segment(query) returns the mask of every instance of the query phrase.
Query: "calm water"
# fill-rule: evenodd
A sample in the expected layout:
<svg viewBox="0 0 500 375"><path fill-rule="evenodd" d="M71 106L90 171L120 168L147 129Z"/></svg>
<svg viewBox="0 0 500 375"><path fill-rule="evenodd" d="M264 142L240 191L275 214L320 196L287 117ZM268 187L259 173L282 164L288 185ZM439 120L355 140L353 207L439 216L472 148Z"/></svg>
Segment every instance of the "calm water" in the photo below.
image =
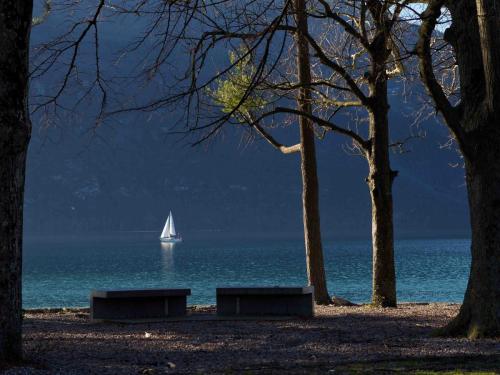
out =
<svg viewBox="0 0 500 375"><path fill-rule="evenodd" d="M172 248L162 247L154 234L128 234L114 237L79 239L75 238L29 239L25 240L23 301L25 308L88 306L89 290L96 288L164 288L186 287L192 289L192 295L188 302L194 304L215 304L215 287L220 286L257 285L302 285L306 280L302 241L264 240L240 241L233 240L187 241ZM398 284L398 296L400 301L440 301L461 302L466 285L470 261L468 240L441 239L437 240L404 240L396 242L396 253ZM357 302L367 302L370 298L371 276L371 253L369 241L326 241L324 245L327 276L330 292Z"/></svg>

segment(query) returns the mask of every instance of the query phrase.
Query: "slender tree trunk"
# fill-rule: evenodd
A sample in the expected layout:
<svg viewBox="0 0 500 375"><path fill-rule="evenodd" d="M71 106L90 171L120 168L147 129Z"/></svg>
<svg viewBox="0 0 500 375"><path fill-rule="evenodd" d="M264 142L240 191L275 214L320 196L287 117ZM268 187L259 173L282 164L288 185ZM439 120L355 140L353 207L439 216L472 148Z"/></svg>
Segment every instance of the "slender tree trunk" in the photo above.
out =
<svg viewBox="0 0 500 375"><path fill-rule="evenodd" d="M396 173L391 170L389 152L389 131L388 114L389 108L387 96L387 79L385 75L385 65L380 63L381 69L374 69L379 73L372 75L376 78L372 86L372 95L373 103L369 111L370 143L370 150L366 155L369 166L369 175L367 180L370 192L372 208L372 305L380 307L396 307L397 303L396 294L396 281L394 255L393 210L392 185Z"/></svg>
<svg viewBox="0 0 500 375"><path fill-rule="evenodd" d="M315 301L319 304L329 304L331 300L328 293L325 274L321 235L319 205L319 196L318 179L316 167L315 142L315 135L309 124L301 122L300 126L302 147L301 156L301 166L303 186L303 217L308 278L310 285L313 285L315 289Z"/></svg>
<svg viewBox="0 0 500 375"><path fill-rule="evenodd" d="M299 121L301 138L301 165L303 188L303 217L308 278L309 284L315 287L315 301L319 304L329 304L331 300L328 293L325 274L321 235L319 205L319 186L317 172L314 129L310 119L300 115ZM309 47L305 35L308 31L308 26L305 0L294 0L298 33L296 34L297 50L297 62L299 83L302 85L297 102L299 110L308 113L312 113L310 84L311 78Z"/></svg>
<svg viewBox="0 0 500 375"><path fill-rule="evenodd" d="M22 358L22 346L21 335L22 327L21 304L21 285L23 204L26 156L31 127L27 108L28 88L28 72L29 38L32 14L32 1L24 0L1 0L0 5L0 171L0 361L14 361Z"/></svg>

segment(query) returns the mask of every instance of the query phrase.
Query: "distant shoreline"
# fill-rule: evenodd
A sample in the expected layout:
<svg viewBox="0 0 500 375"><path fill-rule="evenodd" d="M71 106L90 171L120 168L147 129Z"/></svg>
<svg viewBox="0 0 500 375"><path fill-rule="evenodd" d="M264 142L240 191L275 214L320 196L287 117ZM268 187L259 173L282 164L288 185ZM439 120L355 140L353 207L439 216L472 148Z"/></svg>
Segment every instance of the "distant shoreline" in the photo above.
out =
<svg viewBox="0 0 500 375"><path fill-rule="evenodd" d="M249 235L249 232L236 232L220 230L210 230L183 231L183 236L188 240L200 241L205 239L208 240L288 240L292 241L303 240L303 232L263 232ZM56 239L62 240L67 239L100 239L113 238L121 235L128 236L141 235L155 238L160 235L161 229L155 229L133 230L79 233L25 233L24 239L30 241ZM421 240L471 240L470 234L458 233L436 234L426 234L418 235L405 233L397 235L394 241ZM369 235L362 236L358 234L338 236L333 233L325 233L321 234L324 241L372 241Z"/></svg>

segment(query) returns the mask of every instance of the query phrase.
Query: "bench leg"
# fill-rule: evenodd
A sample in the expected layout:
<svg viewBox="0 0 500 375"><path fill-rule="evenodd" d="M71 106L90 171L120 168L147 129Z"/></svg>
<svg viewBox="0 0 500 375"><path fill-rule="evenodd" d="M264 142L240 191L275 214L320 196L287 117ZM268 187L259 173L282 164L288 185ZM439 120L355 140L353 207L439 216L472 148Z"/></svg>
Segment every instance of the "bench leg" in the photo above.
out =
<svg viewBox="0 0 500 375"><path fill-rule="evenodd" d="M127 320L140 319L160 319L172 316L181 316L186 315L186 296L181 296L177 297L140 298L99 298L95 297L91 299L91 320L116 320L123 319Z"/></svg>
<svg viewBox="0 0 500 375"><path fill-rule="evenodd" d="M289 316L295 316L310 317L314 316L314 306L313 297L310 293L303 295L243 295L239 296L229 295L217 295L217 314L222 316L241 315L266 315Z"/></svg>

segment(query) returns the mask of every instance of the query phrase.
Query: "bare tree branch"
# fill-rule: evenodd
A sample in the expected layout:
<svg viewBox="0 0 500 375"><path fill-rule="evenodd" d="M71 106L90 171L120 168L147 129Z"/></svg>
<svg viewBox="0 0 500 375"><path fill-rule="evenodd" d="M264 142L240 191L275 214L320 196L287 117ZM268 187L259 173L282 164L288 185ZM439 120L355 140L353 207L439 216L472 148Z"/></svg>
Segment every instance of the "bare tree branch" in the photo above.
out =
<svg viewBox="0 0 500 375"><path fill-rule="evenodd" d="M430 47L432 35L436 27L437 21L441 14L441 9L447 0L430 0L426 9L422 14L422 22L419 33L419 39L415 50L419 58L419 67L421 78L430 94L433 98L436 104L437 110L441 112L446 121L459 141L463 138L462 130L460 126L460 107L453 107L444 92L442 87L438 82L435 75L433 67L433 61Z"/></svg>

